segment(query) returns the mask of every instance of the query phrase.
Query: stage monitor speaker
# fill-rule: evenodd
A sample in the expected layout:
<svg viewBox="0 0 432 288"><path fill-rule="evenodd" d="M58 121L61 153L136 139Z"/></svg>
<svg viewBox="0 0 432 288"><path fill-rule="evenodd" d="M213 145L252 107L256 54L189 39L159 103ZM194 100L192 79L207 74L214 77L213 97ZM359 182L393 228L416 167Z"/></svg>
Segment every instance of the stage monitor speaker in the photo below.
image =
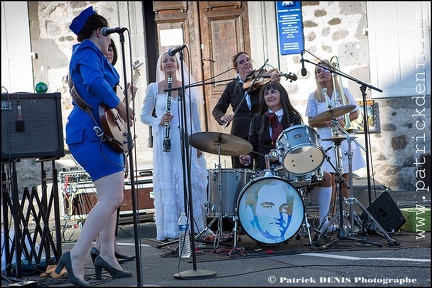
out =
<svg viewBox="0 0 432 288"><path fill-rule="evenodd" d="M1 93L1 156L2 162L6 162L22 158L46 158L55 157L57 158L65 156L64 149L63 129L62 120L61 94L58 92L54 93Z"/></svg>
<svg viewBox="0 0 432 288"><path fill-rule="evenodd" d="M374 218L387 233L393 233L397 231L406 221L406 220L400 210L395 203L388 192L383 192L367 209ZM364 211L361 215L361 217L364 221L368 221L368 215Z"/></svg>
<svg viewBox="0 0 432 288"><path fill-rule="evenodd" d="M367 190L366 190L362 192L355 198L367 209L369 206L369 194ZM371 194L371 204L385 191L372 191ZM363 213L363 209L361 209L361 207L357 205L353 205L354 212L356 212L356 214L360 215Z"/></svg>

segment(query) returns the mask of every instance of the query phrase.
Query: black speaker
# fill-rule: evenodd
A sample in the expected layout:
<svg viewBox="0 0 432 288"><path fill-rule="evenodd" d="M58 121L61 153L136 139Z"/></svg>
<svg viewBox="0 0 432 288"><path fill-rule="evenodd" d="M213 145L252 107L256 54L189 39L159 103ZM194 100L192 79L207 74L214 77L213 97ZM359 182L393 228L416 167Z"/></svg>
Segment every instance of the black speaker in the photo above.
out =
<svg viewBox="0 0 432 288"><path fill-rule="evenodd" d="M406 222L406 220L400 210L395 203L388 192L383 192L367 209L374 218L386 232L394 233L396 231ZM361 215L361 217L364 221L368 221L368 215L364 211Z"/></svg>
<svg viewBox="0 0 432 288"><path fill-rule="evenodd" d="M62 120L61 94L57 92L55 93L1 93L1 158L3 162L24 158L37 158L64 157L64 146Z"/></svg>
<svg viewBox="0 0 432 288"><path fill-rule="evenodd" d="M363 206L366 210L369 206L369 194L367 190L363 191L355 198L363 205ZM372 191L371 194L371 204L381 195L384 191ZM358 205L353 205L354 212L356 212L356 214L360 215L364 212L362 208Z"/></svg>

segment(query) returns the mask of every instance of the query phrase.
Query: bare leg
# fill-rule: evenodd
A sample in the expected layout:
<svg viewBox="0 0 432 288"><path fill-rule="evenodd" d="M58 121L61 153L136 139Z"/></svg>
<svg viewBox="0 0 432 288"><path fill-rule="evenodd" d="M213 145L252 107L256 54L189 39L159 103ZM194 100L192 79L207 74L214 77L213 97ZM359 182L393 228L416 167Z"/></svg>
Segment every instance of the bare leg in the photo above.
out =
<svg viewBox="0 0 432 288"><path fill-rule="evenodd" d="M124 254L120 248L117 243L117 240L115 240L114 245L114 251L119 254L124 255ZM115 236L117 236L118 232L118 224L120 213L120 208L118 208L117 211L116 228ZM96 241L94 246L99 252L100 250L100 243L99 236L97 236Z"/></svg>
<svg viewBox="0 0 432 288"><path fill-rule="evenodd" d="M122 204L123 198L124 172L120 172L101 178L94 182L98 195L98 203L92 209L88 215L79 237L75 245L71 250L71 260L75 275L80 278L84 278L84 263L86 255L93 242L99 234L101 244L101 257L112 266L118 269L122 270L114 255L114 248L116 220L116 210Z"/></svg>

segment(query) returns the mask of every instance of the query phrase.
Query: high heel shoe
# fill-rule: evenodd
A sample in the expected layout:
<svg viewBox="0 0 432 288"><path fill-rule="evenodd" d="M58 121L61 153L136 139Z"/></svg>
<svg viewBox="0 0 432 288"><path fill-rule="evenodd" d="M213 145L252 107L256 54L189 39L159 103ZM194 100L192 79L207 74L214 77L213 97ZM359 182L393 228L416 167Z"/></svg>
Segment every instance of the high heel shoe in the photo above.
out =
<svg viewBox="0 0 432 288"><path fill-rule="evenodd" d="M65 267L66 267L68 275L68 281L73 284L79 287L91 287L91 286L88 282L83 279L78 278L74 275L72 267L70 252L71 251L68 251L61 256L57 266L55 270L55 273L60 274L61 270Z"/></svg>
<svg viewBox="0 0 432 288"><path fill-rule="evenodd" d="M115 252L115 257L118 259L122 259L126 261L130 261L135 259L137 257L135 256L130 256L122 254Z"/></svg>
<svg viewBox="0 0 432 288"><path fill-rule="evenodd" d="M118 260L119 263L122 263L126 261L130 261L135 259L137 257L133 256L129 256L115 252L115 256ZM90 252L91 258L94 265L94 263L96 258L100 253L97 248L93 247L92 248Z"/></svg>
<svg viewBox="0 0 432 288"><path fill-rule="evenodd" d="M94 263L96 258L100 253L97 248L93 247L92 248L90 252L91 258L94 265Z"/></svg>
<svg viewBox="0 0 432 288"><path fill-rule="evenodd" d="M117 269L112 266L107 262L99 255L100 256L97 256L94 263L95 267L95 274L96 280L101 280L102 268L106 270L111 276L113 278L126 278L131 277L133 276L132 272L120 270Z"/></svg>

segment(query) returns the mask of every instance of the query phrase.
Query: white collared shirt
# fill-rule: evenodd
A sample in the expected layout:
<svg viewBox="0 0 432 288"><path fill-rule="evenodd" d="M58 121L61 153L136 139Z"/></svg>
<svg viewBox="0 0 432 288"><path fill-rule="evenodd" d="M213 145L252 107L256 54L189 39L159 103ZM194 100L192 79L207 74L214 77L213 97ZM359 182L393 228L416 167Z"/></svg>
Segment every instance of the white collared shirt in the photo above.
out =
<svg viewBox="0 0 432 288"><path fill-rule="evenodd" d="M247 92L246 90L244 93L244 97L246 101L247 105L249 109L250 111L251 109L251 105L252 107L250 96ZM239 82L243 84L244 83L239 74L238 76Z"/></svg>
<svg viewBox="0 0 432 288"><path fill-rule="evenodd" d="M281 123L283 115L284 115L284 112L282 108L280 109L275 112L269 109L268 112L270 113L274 113L278 117L278 121ZM271 128L269 124L269 132L271 138L272 136L272 126Z"/></svg>

